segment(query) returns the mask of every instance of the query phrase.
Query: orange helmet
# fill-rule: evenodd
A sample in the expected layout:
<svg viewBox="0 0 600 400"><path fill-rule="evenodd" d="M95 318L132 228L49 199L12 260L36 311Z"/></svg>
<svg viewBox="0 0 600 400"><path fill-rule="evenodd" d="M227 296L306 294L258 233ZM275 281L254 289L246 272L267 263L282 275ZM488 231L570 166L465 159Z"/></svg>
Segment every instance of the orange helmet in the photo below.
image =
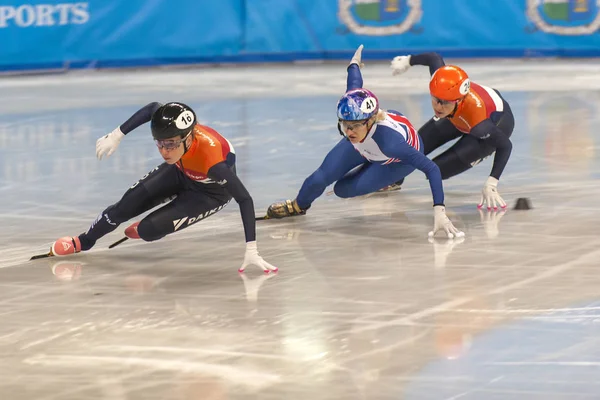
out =
<svg viewBox="0 0 600 400"><path fill-rule="evenodd" d="M470 81L466 72L457 66L446 65L436 70L431 79L429 87L431 95L441 100L454 101L461 99L469 93L470 87Z"/></svg>

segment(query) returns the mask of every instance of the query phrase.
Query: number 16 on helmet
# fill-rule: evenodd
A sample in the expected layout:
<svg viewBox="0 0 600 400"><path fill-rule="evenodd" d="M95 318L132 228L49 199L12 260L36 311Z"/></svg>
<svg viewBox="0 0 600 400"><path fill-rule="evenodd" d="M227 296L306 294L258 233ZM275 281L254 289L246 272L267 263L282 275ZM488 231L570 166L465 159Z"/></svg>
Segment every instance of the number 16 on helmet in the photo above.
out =
<svg viewBox="0 0 600 400"><path fill-rule="evenodd" d="M152 116L151 123L151 130L154 140L170 139L178 136L185 137L193 128L196 122L196 116L193 110L188 106L182 103L171 102L159 107Z"/></svg>

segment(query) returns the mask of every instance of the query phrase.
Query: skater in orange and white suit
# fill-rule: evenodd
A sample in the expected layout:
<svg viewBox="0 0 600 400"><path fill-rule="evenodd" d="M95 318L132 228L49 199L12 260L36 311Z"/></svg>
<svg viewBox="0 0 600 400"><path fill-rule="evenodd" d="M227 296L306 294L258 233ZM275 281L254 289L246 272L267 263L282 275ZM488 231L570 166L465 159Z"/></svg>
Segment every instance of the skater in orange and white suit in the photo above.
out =
<svg viewBox="0 0 600 400"><path fill-rule="evenodd" d="M53 243L49 256L63 256L91 249L99 239L113 231L121 224L150 210L155 209L138 222L132 224L124 231L127 238L154 241L182 230L214 214L224 208L233 197L239 205L246 242L246 252L240 272L250 265L257 265L266 272L277 271L276 267L268 263L258 254L256 239L255 214L253 200L236 173L235 163L236 159L234 148L228 140L213 129L198 123L195 112L187 105L177 102L162 104L155 102L147 105L139 110L121 125L97 141L96 152L98 159L112 155L126 135L140 126L149 122L153 139L164 162L148 173L126 191L122 198L102 211L86 232L79 235L62 237Z"/></svg>
<svg viewBox="0 0 600 400"><path fill-rule="evenodd" d="M424 153L427 154L454 139L461 138L452 147L433 159L440 169L443 180L455 176L473 167L495 152L492 170L482 189L482 195L478 207L486 205L489 210L506 209L506 203L498 193L497 186L501 175L510 157L512 146L510 139L514 126L514 118L508 103L497 90L471 82L466 72L459 67L445 64L443 59L438 53L425 53L421 54L395 57L391 63L394 75L401 74L414 65L423 65L429 67L431 78L429 86L432 107L436 115L418 130L424 144Z"/></svg>

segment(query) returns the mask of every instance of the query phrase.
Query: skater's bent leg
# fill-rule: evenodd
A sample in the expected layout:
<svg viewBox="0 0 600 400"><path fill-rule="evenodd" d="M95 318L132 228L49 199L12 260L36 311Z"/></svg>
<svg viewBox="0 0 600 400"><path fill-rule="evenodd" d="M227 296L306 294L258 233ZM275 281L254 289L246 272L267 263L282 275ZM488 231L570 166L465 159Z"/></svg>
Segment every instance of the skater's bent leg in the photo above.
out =
<svg viewBox="0 0 600 400"><path fill-rule="evenodd" d="M308 209L311 205L323 192L327 186L342 178L347 173L359 165L367 161L358 153L347 139L342 139L327 155L319 168L305 180L296 198L297 203L301 209Z"/></svg>
<svg viewBox="0 0 600 400"><path fill-rule="evenodd" d="M214 198L197 191L185 191L168 204L154 211L145 217L139 224L137 228L137 232L140 238L145 241L155 241L164 237L169 234L180 231L195 223L207 218L212 215L221 210L230 202L232 197Z"/></svg>
<svg viewBox="0 0 600 400"><path fill-rule="evenodd" d="M108 207L102 212L98 216L87 231L79 236L82 251L88 250L92 248L98 239L113 231L122 223L151 209L175 196L180 189L180 180L175 167L171 165L163 164L143 177L131 187L126 192L118 202Z"/></svg>

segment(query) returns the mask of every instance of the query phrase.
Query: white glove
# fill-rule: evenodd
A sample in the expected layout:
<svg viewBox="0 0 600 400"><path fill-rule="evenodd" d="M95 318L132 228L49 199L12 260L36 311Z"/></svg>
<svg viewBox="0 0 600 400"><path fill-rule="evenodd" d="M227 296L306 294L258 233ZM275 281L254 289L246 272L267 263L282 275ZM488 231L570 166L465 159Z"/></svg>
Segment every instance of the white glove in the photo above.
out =
<svg viewBox="0 0 600 400"><path fill-rule="evenodd" d="M391 62L391 67L393 71L393 76L401 74L405 72L411 67L410 62L411 56L410 55L406 56L395 56Z"/></svg>
<svg viewBox="0 0 600 400"><path fill-rule="evenodd" d="M261 267L265 273L273 272L277 272L278 268L270 264L263 259L259 254L257 249L257 245L256 241L246 242L246 250L243 263L237 272L244 272L247 266L251 265L255 265Z"/></svg>
<svg viewBox="0 0 600 400"><path fill-rule="evenodd" d="M434 207L434 227L433 231L429 232L429 237L434 237L437 232L441 231L445 232L450 239L455 238L463 237L465 236L464 232L460 231L454 227L452 223L447 216L445 212L445 206L438 205Z"/></svg>
<svg viewBox="0 0 600 400"><path fill-rule="evenodd" d="M487 203L487 209L491 210L492 206L496 211L499 205L502 209L506 209L507 205L506 203L498 193L497 188L498 180L495 178L490 176L486 181L482 190L482 194L480 203L478 204L478 208L482 208Z"/></svg>
<svg viewBox="0 0 600 400"><path fill-rule="evenodd" d="M105 154L107 158L116 150L124 136L125 136L120 129L120 127L118 127L110 133L98 139L96 143L96 156L100 161Z"/></svg>
<svg viewBox="0 0 600 400"><path fill-rule="evenodd" d="M362 68L364 65L362 62L362 51L364 47L362 44L358 47L358 48L353 56L349 65L356 64L360 67L358 68Z"/></svg>

